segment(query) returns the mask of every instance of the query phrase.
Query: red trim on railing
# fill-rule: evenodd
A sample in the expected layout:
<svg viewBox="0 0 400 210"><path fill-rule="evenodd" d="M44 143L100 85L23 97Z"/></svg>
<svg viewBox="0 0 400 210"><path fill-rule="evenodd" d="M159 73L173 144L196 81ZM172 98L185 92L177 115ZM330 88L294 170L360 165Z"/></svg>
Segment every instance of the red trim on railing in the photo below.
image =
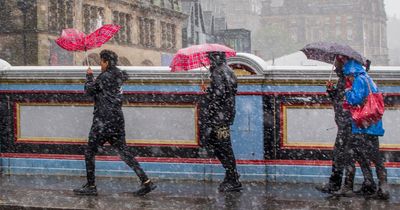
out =
<svg viewBox="0 0 400 210"><path fill-rule="evenodd" d="M84 94L84 90L0 90L0 94L16 94L20 93L25 94ZM237 93L237 95L287 95L291 96L318 95L324 95L327 93L323 92L270 92L246 91L242 91ZM139 94L156 95L202 95L206 93L199 91L192 91L180 92L176 91L172 92L158 91L124 91L124 94L129 95Z"/></svg>
<svg viewBox="0 0 400 210"><path fill-rule="evenodd" d="M80 90L0 90L0 94L84 94L84 91Z"/></svg>
<svg viewBox="0 0 400 210"><path fill-rule="evenodd" d="M324 166L331 166L333 161L323 160L237 160L236 162L241 165L291 165ZM179 158L157 157L137 157L136 159L141 162L150 162L173 163L182 163L205 164L221 164L217 159L207 158ZM22 153L0 153L0 157L5 158L27 158L50 159L77 160L84 160L84 155L75 155L53 154L44 154ZM106 161L120 161L120 158L117 156L103 156L97 155L95 160ZM400 162L386 162L384 166L396 168L400 168Z"/></svg>

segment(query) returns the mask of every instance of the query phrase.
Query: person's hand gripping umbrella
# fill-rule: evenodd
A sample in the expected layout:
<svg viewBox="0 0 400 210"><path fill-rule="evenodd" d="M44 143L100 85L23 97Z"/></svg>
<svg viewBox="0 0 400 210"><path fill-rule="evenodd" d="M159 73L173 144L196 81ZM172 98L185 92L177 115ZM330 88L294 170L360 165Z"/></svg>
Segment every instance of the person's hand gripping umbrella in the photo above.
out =
<svg viewBox="0 0 400 210"><path fill-rule="evenodd" d="M217 44L203 44L199 45L195 45L185 48L180 49L174 56L170 65L171 72L186 71L203 67L207 68L206 66L210 66L210 61L206 54L209 52L213 52L217 51L221 52L225 52L227 58L231 57L236 56L236 51L230 48L223 45ZM202 91L205 91L205 85L203 80L203 76L201 76L202 83L200 87Z"/></svg>
<svg viewBox="0 0 400 210"><path fill-rule="evenodd" d="M327 88L333 88L333 84L331 81L333 72L335 67L335 63L337 59L337 56L342 55L350 58L355 60L361 64L366 67L366 71L368 71L370 67L371 61L367 59L358 52L349 46L349 45L332 42L314 42L307 45L300 50L305 54L308 59L320 61L328 63L333 64L332 69L330 73L329 79L327 82Z"/></svg>

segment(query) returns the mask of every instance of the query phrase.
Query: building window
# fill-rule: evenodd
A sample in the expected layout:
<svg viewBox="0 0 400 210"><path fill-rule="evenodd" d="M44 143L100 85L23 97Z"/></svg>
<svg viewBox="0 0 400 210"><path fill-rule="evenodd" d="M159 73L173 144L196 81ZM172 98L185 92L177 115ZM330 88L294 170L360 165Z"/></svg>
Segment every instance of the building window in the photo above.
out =
<svg viewBox="0 0 400 210"><path fill-rule="evenodd" d="M74 15L73 6L73 0L50 0L49 2L49 6L48 10L49 12L48 17L49 31L59 33L62 29L69 28L73 28L73 19Z"/></svg>
<svg viewBox="0 0 400 210"><path fill-rule="evenodd" d="M88 34L92 32L103 25L104 23L104 8L86 4L84 5L83 6L83 19L84 31L87 35Z"/></svg>
<svg viewBox="0 0 400 210"><path fill-rule="evenodd" d="M194 16L195 14L195 25L198 26L199 26L199 14L200 16L199 11L199 5L197 2L194 6L195 12Z"/></svg>
<svg viewBox="0 0 400 210"><path fill-rule="evenodd" d="M353 31L352 27L348 26L347 31L347 40L351 41L352 39L353 41Z"/></svg>
<svg viewBox="0 0 400 210"><path fill-rule="evenodd" d="M174 5L173 4L173 0L165 0L166 3L163 4L165 4L165 8L169 9L173 9Z"/></svg>
<svg viewBox="0 0 400 210"><path fill-rule="evenodd" d="M116 24L121 26L121 27L120 31L116 34L115 33L114 40L117 41L119 43L132 43L131 34L131 15L129 15L129 14L116 11L113 11L113 17L112 15L113 20L113 24Z"/></svg>
<svg viewBox="0 0 400 210"><path fill-rule="evenodd" d="M200 36L199 32L196 31L195 34L195 43L196 45L200 44Z"/></svg>
<svg viewBox="0 0 400 210"><path fill-rule="evenodd" d="M173 0L173 9L177 11L181 10L180 9L179 0Z"/></svg>
<svg viewBox="0 0 400 210"><path fill-rule="evenodd" d="M175 49L176 47L176 26L173 24L168 23L164 22L161 22L161 30L162 28L161 35L161 47L165 49Z"/></svg>
<svg viewBox="0 0 400 210"><path fill-rule="evenodd" d="M142 46L151 47L155 47L155 21L152 19L141 17L139 17L139 29L140 39L140 43Z"/></svg>

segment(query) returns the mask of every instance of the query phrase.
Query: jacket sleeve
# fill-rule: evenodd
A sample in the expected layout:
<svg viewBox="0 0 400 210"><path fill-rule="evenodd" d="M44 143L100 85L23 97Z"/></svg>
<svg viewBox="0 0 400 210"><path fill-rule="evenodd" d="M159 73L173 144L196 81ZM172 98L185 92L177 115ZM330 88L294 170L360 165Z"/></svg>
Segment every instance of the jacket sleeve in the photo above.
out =
<svg viewBox="0 0 400 210"><path fill-rule="evenodd" d="M354 79L352 87L349 91L348 89L345 94L347 102L351 105L355 106L357 105L361 105L364 101L368 94L368 88L366 83L362 76L358 76Z"/></svg>
<svg viewBox="0 0 400 210"><path fill-rule="evenodd" d="M217 75L214 79L214 81L211 88L212 88L213 92L214 95L218 97L223 96L224 94L224 89L225 87L221 76L219 75Z"/></svg>
<svg viewBox="0 0 400 210"><path fill-rule="evenodd" d="M93 74L87 74L86 77L85 88L84 86L85 93L91 96L95 95L96 93L100 92L101 88L100 85L100 78L94 80L94 78Z"/></svg>

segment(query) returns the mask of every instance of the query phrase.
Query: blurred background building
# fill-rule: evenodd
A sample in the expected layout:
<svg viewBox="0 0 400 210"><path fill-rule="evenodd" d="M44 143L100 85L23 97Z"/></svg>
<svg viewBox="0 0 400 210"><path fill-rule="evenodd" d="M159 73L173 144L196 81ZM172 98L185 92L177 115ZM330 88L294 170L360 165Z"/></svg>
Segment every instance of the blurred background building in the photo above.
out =
<svg viewBox="0 0 400 210"><path fill-rule="evenodd" d="M182 9L189 17L183 27L182 36L182 43L183 47L199 44L208 43L217 43L225 45L234 49L238 52L244 52L251 53L251 31L246 29L239 24L229 29L227 19L224 11L226 4L219 4L219 1L207 0L182 0Z"/></svg>
<svg viewBox="0 0 400 210"><path fill-rule="evenodd" d="M104 24L117 23L123 27L116 36L103 47L116 51L120 57L120 65L159 65L169 63L175 51L182 47L181 38L182 25L188 17L181 12L181 5L179 0L116 0L112 1L102 0L0 0L0 57L13 65L81 65L85 62L84 53L74 53L68 52L58 47L55 41L64 28L75 28L88 34ZM89 57L92 64L97 64L99 60L98 53L101 49L89 50Z"/></svg>
<svg viewBox="0 0 400 210"><path fill-rule="evenodd" d="M84 61L84 53L72 53L61 49L53 42L60 34L62 29L72 27L88 33L103 24L114 23L120 24L123 28L105 47L116 51L121 57L120 65L169 65L173 55L180 48L202 43L220 43L233 48L239 52L253 53L266 60L272 60L296 52L308 43L319 41L331 41L348 44L372 60L373 65L400 65L398 34L400 23L397 17L386 17L384 0L186 0L29 0L0 0L0 57L14 65L81 65ZM96 63L99 59L97 54L100 49L89 51L91 62ZM391 48L389 55L388 43Z"/></svg>
<svg viewBox="0 0 400 210"><path fill-rule="evenodd" d="M259 33L259 41L264 37L265 42L260 44L264 44L261 54L263 58L269 59L290 53L308 43L318 41L333 41L348 44L358 51L362 53L373 61L373 65L389 65L387 41L387 21L384 4L384 0L326 0L322 1L312 0L298 0L294 1L284 0L264 0L262 10L262 25L264 26Z"/></svg>

